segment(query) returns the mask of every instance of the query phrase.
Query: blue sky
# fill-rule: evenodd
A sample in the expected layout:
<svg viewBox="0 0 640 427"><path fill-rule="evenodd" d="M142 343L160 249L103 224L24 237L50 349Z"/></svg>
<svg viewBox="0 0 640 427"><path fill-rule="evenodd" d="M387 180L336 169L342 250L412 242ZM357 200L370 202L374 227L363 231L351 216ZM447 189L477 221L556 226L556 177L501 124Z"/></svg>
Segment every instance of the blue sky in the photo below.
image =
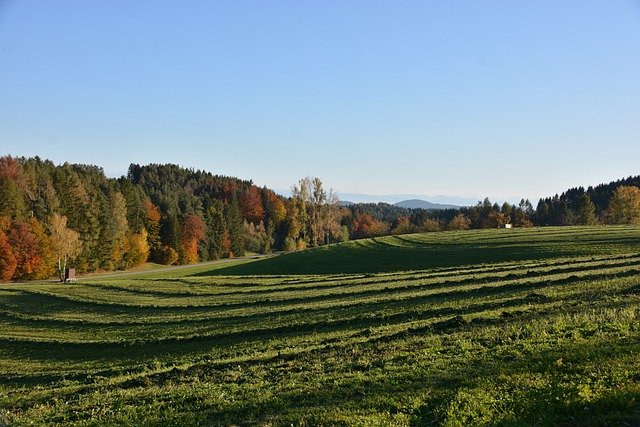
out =
<svg viewBox="0 0 640 427"><path fill-rule="evenodd" d="M342 193L448 195L501 200L549 196L575 186L597 184L640 173L640 2L632 0L502 1L373 1L248 1L0 0L0 154L42 157L55 162L99 164L109 176L125 175L130 163L172 163L250 180L275 189L286 189L305 176L319 176L327 186Z"/></svg>

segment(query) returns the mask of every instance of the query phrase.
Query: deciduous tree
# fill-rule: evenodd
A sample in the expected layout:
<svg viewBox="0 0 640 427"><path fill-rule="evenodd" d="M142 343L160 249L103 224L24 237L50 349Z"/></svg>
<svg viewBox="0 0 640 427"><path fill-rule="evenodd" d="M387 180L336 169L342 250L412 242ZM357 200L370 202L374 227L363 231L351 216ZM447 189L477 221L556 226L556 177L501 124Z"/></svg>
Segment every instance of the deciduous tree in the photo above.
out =
<svg viewBox="0 0 640 427"><path fill-rule="evenodd" d="M161 227L160 224L161 216L157 207L148 199L143 202L144 209L143 218L144 229L147 231L147 240L150 257L154 261L158 262L161 257L160 253L162 245L160 234Z"/></svg>
<svg viewBox="0 0 640 427"><path fill-rule="evenodd" d="M240 204L242 217L248 221L256 224L264 220L265 212L260 188L252 186L243 192L240 198Z"/></svg>
<svg viewBox="0 0 640 427"><path fill-rule="evenodd" d="M41 266L42 258L40 252L40 245L34 233L29 228L27 223L17 221L13 223L8 235L11 248L17 262L17 266L14 275L15 279L30 280L35 279Z"/></svg>
<svg viewBox="0 0 640 427"><path fill-rule="evenodd" d="M5 232L9 230L10 226L10 221L9 217L0 217L0 281L9 281L13 277L17 267L17 261L10 244L9 239Z"/></svg>
<svg viewBox="0 0 640 427"><path fill-rule="evenodd" d="M468 218L463 214L459 214L448 224L447 229L450 230L465 230L469 229L471 222L469 218Z"/></svg>
<svg viewBox="0 0 640 427"><path fill-rule="evenodd" d="M640 224L640 188L633 186L619 186L614 192L609 205L608 221L612 224Z"/></svg>
<svg viewBox="0 0 640 427"><path fill-rule="evenodd" d="M181 228L182 260L181 260L183 264L192 264L198 262L198 243L204 240L205 236L205 224L202 218L196 215L190 215L185 217L182 223Z"/></svg>
<svg viewBox="0 0 640 427"><path fill-rule="evenodd" d="M64 272L67 266L68 261L75 259L81 250L82 246L78 233L72 230L67 227L67 217L54 213L49 219L48 228L52 238L54 252L57 256L57 265L60 279L64 281Z"/></svg>

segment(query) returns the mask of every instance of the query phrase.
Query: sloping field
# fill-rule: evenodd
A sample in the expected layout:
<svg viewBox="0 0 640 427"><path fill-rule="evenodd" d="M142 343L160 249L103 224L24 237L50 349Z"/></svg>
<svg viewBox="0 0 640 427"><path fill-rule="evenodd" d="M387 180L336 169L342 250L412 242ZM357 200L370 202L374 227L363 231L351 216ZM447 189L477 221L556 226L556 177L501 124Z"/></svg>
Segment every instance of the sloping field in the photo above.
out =
<svg viewBox="0 0 640 427"><path fill-rule="evenodd" d="M354 242L217 269L211 267L101 279L86 279L76 284L0 285L0 424L17 425L377 425L424 426L501 425L640 425L640 227L596 227L439 233Z"/></svg>
<svg viewBox="0 0 640 427"><path fill-rule="evenodd" d="M394 272L504 262L515 262L564 257L568 258L592 255L611 255L625 252L638 243L638 228L593 227L546 227L542 228L500 230L474 230L470 231L405 235L359 240L337 245L327 246L289 254L262 262L245 264L202 274L325 274Z"/></svg>

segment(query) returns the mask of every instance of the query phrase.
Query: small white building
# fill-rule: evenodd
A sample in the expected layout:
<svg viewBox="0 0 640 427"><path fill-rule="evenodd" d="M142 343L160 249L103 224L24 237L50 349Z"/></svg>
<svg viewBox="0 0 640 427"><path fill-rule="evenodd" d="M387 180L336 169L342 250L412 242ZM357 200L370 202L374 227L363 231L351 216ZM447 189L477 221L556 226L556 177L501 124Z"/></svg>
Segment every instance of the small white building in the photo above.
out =
<svg viewBox="0 0 640 427"><path fill-rule="evenodd" d="M512 224L508 223L509 224L501 224L500 223L499 228L504 229L510 229L512 228Z"/></svg>

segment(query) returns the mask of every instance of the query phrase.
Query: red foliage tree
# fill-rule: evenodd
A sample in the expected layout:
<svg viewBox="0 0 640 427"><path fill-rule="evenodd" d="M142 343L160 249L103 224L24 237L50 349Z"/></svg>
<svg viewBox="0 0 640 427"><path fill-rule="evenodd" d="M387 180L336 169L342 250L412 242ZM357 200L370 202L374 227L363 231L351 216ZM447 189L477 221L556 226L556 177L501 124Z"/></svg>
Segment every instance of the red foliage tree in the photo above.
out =
<svg viewBox="0 0 640 427"><path fill-rule="evenodd" d="M265 213L260 189L255 186L251 186L244 192L242 194L240 198L240 202L242 217L248 221L257 224L264 219L264 215Z"/></svg>
<svg viewBox="0 0 640 427"><path fill-rule="evenodd" d="M363 213L357 212L357 216L355 222L355 227L354 234L356 238L363 238L371 236L371 230L374 225L374 221L370 214Z"/></svg>
<svg viewBox="0 0 640 427"><path fill-rule="evenodd" d="M35 235L29 229L28 224L21 222L14 222L8 235L10 244L17 262L17 266L14 274L14 278L19 279L33 279L41 261L39 250L39 243Z"/></svg>
<svg viewBox="0 0 640 427"><path fill-rule="evenodd" d="M2 217L0 220L0 281L9 281L14 275L17 265L17 261L13 253L8 237L5 232L9 227L10 222L7 217Z"/></svg>
<svg viewBox="0 0 640 427"><path fill-rule="evenodd" d="M10 178L17 181L23 179L23 168L21 164L15 159L10 156L4 156L0 158L0 175Z"/></svg>
<svg viewBox="0 0 640 427"><path fill-rule="evenodd" d="M356 238L361 238L379 236L387 234L389 230L388 224L374 219L368 214L364 214L357 212L356 214L357 216L355 222L355 229L354 234Z"/></svg>

